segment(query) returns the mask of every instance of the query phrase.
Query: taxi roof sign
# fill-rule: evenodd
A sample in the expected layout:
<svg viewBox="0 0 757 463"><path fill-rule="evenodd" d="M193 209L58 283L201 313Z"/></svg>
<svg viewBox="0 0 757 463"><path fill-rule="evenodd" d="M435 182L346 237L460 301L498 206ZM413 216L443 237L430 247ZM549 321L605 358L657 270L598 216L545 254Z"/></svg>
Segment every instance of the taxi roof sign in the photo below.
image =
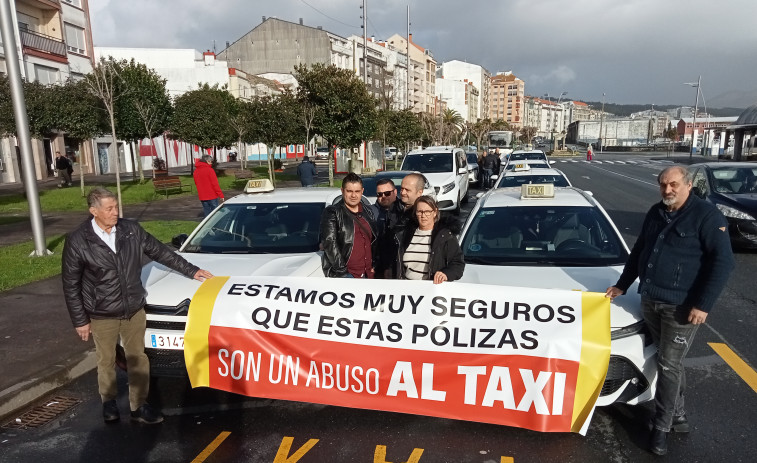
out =
<svg viewBox="0 0 757 463"><path fill-rule="evenodd" d="M274 191L274 187L270 179L257 179L249 180L244 188L244 192L249 194L256 193L263 193L270 192Z"/></svg>
<svg viewBox="0 0 757 463"><path fill-rule="evenodd" d="M529 164L527 163L516 163L513 170L517 172L518 171L530 171L531 169Z"/></svg>
<svg viewBox="0 0 757 463"><path fill-rule="evenodd" d="M547 199L554 198L554 184L522 184L521 187L521 199Z"/></svg>

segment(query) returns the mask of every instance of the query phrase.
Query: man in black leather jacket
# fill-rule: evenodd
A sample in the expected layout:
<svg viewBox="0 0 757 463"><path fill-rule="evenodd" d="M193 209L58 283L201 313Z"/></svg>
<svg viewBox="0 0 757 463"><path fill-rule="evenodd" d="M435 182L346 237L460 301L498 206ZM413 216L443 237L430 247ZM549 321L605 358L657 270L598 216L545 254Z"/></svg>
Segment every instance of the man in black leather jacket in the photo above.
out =
<svg viewBox="0 0 757 463"><path fill-rule="evenodd" d="M357 174L349 173L344 178L342 184L342 201L325 209L322 216L320 225L321 239L321 246L323 250L322 263L323 272L328 277L339 277L372 278L375 266L373 260L376 255L376 241L377 233L373 207L364 207L361 201L363 192L362 180Z"/></svg>
<svg viewBox="0 0 757 463"><path fill-rule="evenodd" d="M118 201L113 193L103 188L94 188L87 198L91 217L67 236L62 256L62 275L65 301L76 332L86 342L92 333L96 349L99 392L103 403L103 417L106 422L116 422L121 418L116 403L117 390L115 366L115 351L120 336L124 348L128 368L129 396L132 420L148 424L160 423L164 418L146 402L149 386L149 361L144 352L145 318L144 306L146 293L140 278L144 256L148 257L188 277L201 281L214 275L209 272L192 265L148 233L136 222L118 218Z"/></svg>

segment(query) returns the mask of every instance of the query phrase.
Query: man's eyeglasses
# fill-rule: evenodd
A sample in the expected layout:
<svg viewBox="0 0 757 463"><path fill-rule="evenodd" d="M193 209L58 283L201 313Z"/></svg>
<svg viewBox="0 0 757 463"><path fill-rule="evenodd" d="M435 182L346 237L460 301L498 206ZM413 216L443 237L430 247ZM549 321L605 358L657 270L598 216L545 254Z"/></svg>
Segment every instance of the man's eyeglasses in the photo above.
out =
<svg viewBox="0 0 757 463"><path fill-rule="evenodd" d="M389 197L394 192L390 190L390 191L381 192L377 192L377 197L379 198L383 196L385 197Z"/></svg>
<svg viewBox="0 0 757 463"><path fill-rule="evenodd" d="M434 214L434 210L417 210L416 213L416 215L423 217L429 217L433 212Z"/></svg>

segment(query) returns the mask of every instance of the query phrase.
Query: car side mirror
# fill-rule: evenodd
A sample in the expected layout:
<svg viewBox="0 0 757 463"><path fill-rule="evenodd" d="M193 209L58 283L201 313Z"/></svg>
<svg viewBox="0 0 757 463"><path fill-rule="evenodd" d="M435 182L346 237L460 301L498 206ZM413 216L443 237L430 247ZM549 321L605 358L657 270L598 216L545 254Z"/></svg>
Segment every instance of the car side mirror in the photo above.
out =
<svg viewBox="0 0 757 463"><path fill-rule="evenodd" d="M468 172L466 167L460 167L458 170L458 174L467 174L467 172Z"/></svg>
<svg viewBox="0 0 757 463"><path fill-rule="evenodd" d="M490 176L490 180L493 181L497 180L500 177L498 176L500 175L494 174Z"/></svg>
<svg viewBox="0 0 757 463"><path fill-rule="evenodd" d="M188 237L188 235L183 233L173 237L171 241L172 246L178 249L179 248L184 244Z"/></svg>

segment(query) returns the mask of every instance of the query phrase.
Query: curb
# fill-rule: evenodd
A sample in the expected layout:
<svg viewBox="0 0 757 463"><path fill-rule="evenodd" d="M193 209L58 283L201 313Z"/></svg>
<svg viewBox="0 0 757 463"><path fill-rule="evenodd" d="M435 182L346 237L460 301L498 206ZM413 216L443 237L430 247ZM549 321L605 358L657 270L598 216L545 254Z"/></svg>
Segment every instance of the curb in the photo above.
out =
<svg viewBox="0 0 757 463"><path fill-rule="evenodd" d="M4 423L16 413L27 408L34 402L53 391L63 386L96 368L96 356L94 348L70 358L63 364L58 364L44 370L30 378L24 380L0 392L0 423Z"/></svg>

